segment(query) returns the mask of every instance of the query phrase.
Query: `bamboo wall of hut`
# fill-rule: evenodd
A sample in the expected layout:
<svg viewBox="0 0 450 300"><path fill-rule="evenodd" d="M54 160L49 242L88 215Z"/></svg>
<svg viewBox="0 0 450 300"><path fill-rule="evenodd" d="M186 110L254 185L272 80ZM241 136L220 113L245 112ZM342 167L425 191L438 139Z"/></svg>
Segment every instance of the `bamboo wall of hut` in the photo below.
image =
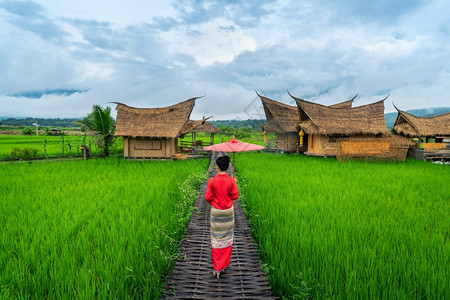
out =
<svg viewBox="0 0 450 300"><path fill-rule="evenodd" d="M276 141L277 149L284 152L297 152L299 149L299 137L298 132L289 132L287 133L276 133Z"/></svg>
<svg viewBox="0 0 450 300"><path fill-rule="evenodd" d="M177 138L143 138L123 137L124 157L147 158L167 158L171 157L178 152L177 148L178 140Z"/></svg>

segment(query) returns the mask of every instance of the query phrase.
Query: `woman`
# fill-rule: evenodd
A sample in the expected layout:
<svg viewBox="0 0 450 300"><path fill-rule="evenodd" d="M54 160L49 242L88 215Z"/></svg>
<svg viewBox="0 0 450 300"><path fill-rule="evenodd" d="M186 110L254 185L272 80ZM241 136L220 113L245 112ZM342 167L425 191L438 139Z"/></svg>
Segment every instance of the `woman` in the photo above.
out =
<svg viewBox="0 0 450 300"><path fill-rule="evenodd" d="M216 161L217 176L209 179L207 189L205 194L205 198L208 203L212 205L210 217L211 227L211 241L213 265L214 269L213 274L219 279L220 273L225 271L230 262L233 240L234 218L234 212L233 201L238 198L238 189L236 183L236 178L230 178L226 172L231 159L227 156L221 156Z"/></svg>

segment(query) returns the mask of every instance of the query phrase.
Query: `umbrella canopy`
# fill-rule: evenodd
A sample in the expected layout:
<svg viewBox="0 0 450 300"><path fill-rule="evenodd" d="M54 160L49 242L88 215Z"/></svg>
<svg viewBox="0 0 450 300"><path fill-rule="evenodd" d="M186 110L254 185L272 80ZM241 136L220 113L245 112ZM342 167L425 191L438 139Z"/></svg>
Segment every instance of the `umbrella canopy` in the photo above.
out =
<svg viewBox="0 0 450 300"><path fill-rule="evenodd" d="M208 146L203 149L211 151L216 151L233 152L233 178L235 174L235 152L242 152L246 151L261 150L265 148L262 146L244 142L242 142L238 140L233 136L234 137L230 140L226 142L209 146Z"/></svg>
<svg viewBox="0 0 450 300"><path fill-rule="evenodd" d="M239 152L257 150L261 150L265 148L262 146L249 143L242 142L238 140L233 136L234 137L230 140L226 142L209 146L208 146L204 148L205 150L214 151L235 152Z"/></svg>

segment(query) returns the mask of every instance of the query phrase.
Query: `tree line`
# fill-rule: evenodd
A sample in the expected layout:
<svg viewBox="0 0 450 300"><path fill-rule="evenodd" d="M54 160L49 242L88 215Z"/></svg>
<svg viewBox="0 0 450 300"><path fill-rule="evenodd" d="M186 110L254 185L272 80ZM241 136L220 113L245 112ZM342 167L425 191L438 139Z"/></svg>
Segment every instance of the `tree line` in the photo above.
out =
<svg viewBox="0 0 450 300"><path fill-rule="evenodd" d="M219 128L220 127L229 127L237 129L244 128L249 128L253 130L260 130L261 128L261 124L265 123L267 121L264 119L249 119L247 120L213 120L209 121L210 123Z"/></svg>
<svg viewBox="0 0 450 300"><path fill-rule="evenodd" d="M30 118L22 118L24 119L16 118L8 118L0 121L0 125L9 126L32 126L36 121L39 125L49 127L74 127L78 126L72 123L81 120L77 118L62 118L64 119L56 118L34 118L28 117Z"/></svg>
<svg viewBox="0 0 450 300"><path fill-rule="evenodd" d="M37 122L40 126L49 127L80 127L80 123L85 124L92 128L92 116L93 115L89 114L81 119L79 118L30 118L32 117L24 118L9 118L0 120L0 125L9 126L30 126ZM262 127L259 126L267 121L264 119L255 119L251 120L220 120L208 121L217 127L229 127L238 129L247 127L253 130L258 130Z"/></svg>

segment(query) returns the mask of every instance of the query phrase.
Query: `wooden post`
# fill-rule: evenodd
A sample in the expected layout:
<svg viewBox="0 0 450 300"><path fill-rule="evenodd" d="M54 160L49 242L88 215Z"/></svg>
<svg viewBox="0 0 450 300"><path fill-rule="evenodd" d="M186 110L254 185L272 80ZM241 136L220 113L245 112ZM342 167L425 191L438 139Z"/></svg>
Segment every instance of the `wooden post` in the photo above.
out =
<svg viewBox="0 0 450 300"><path fill-rule="evenodd" d="M211 133L211 140L210 145L213 145L214 143L214 133Z"/></svg>
<svg viewBox="0 0 450 300"><path fill-rule="evenodd" d="M36 134L38 137L38 122L36 118L36 124L35 122L36 126Z"/></svg>

